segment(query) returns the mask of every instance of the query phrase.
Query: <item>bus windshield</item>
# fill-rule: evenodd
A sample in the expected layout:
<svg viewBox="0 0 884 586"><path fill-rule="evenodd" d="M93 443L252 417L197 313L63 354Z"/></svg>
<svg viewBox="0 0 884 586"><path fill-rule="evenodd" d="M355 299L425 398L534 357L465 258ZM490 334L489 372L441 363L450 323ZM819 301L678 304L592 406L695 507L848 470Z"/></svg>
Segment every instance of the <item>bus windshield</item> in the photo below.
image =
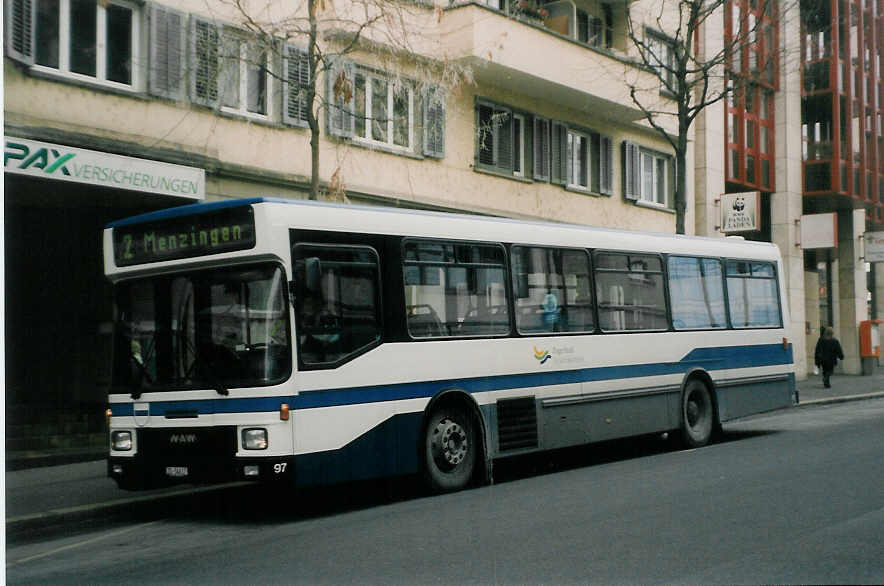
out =
<svg viewBox="0 0 884 586"><path fill-rule="evenodd" d="M283 382L291 371L291 356L284 273L279 265L267 263L205 270L124 281L117 285L114 360L112 392L128 392L136 398L144 392L210 388L226 395L230 387L259 386Z"/></svg>

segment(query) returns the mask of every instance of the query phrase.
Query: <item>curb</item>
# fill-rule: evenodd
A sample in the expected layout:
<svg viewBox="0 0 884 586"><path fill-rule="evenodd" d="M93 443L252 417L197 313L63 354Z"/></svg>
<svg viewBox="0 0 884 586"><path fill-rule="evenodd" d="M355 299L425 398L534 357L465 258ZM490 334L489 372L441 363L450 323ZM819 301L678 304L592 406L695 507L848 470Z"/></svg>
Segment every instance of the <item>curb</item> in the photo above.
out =
<svg viewBox="0 0 884 586"><path fill-rule="evenodd" d="M57 509L10 518L5 520L7 538L31 531L45 529L54 525L77 523L100 518L109 518L135 510L145 510L162 502L170 502L226 489L253 486L255 482L245 481L239 481L215 485L191 487L171 490L163 493L123 498L110 501ZM162 508L164 512L168 512L172 506Z"/></svg>
<svg viewBox="0 0 884 586"><path fill-rule="evenodd" d="M884 398L884 391L880 392L862 394L848 395L837 397L833 397L804 401L800 401L797 405L798 407L805 406L822 405L873 399L880 398Z"/></svg>
<svg viewBox="0 0 884 586"><path fill-rule="evenodd" d="M71 453L47 454L42 454L30 456L19 456L7 454L5 466L6 471L14 471L53 466L103 460L107 458L107 450L103 449L100 451L88 451Z"/></svg>

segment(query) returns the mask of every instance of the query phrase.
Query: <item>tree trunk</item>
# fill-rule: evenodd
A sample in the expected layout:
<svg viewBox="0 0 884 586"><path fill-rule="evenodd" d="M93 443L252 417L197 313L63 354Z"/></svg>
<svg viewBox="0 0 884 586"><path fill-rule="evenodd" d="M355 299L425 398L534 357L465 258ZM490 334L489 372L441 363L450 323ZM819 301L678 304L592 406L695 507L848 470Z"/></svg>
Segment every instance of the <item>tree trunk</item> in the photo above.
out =
<svg viewBox="0 0 884 586"><path fill-rule="evenodd" d="M316 100L317 44L317 25L315 0L308 0L309 29L308 46L308 58L310 81L307 91L308 117L308 123L310 130L311 162L311 183L309 195L309 200L319 200L320 156L320 131L317 112L315 104Z"/></svg>
<svg viewBox="0 0 884 586"><path fill-rule="evenodd" d="M686 121L680 121L679 135L677 139L676 156L676 181L674 193L674 204L676 215L676 234L685 234L685 225L687 204L687 135L689 126Z"/></svg>

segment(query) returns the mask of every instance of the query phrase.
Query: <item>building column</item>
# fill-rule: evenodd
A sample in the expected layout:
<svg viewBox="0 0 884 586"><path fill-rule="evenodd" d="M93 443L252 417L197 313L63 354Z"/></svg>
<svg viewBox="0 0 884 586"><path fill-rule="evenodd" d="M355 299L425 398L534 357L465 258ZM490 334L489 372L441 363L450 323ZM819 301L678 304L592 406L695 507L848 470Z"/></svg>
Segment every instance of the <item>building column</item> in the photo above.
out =
<svg viewBox="0 0 884 586"><path fill-rule="evenodd" d="M845 357L841 367L845 374L862 374L859 340L859 323L868 319L867 288L867 280L864 261L859 258L861 253L860 240L865 231L865 209L838 212L838 267L839 297L837 310L840 317L837 336L841 344Z"/></svg>
<svg viewBox="0 0 884 586"><path fill-rule="evenodd" d="M797 244L800 240L800 227L796 220L800 220L803 210L802 190L801 79L799 68L780 66L780 90L774 94L775 104L775 171L776 191L771 194L771 240L780 248L785 273L782 277L785 284L791 331L789 338L792 343L796 377L803 381L814 364L808 365L807 354L808 336L806 330L804 252ZM780 18L780 38L784 41L784 55L798 55L801 41L799 18ZM794 10L785 0L781 0L779 9L783 16Z"/></svg>
<svg viewBox="0 0 884 586"><path fill-rule="evenodd" d="M876 263L873 265L874 273L874 282L873 280L875 308L874 306L875 315L874 319L884 320L884 263ZM884 329L880 330L884 333Z"/></svg>
<svg viewBox="0 0 884 586"><path fill-rule="evenodd" d="M815 349L815 344L821 334L820 329L820 315L819 276L818 272L810 271L805 271L805 321L806 319L805 331L807 343L805 349L806 363L806 367L809 371L814 367Z"/></svg>
<svg viewBox="0 0 884 586"><path fill-rule="evenodd" d="M718 228L721 214L718 201L725 188L725 172L724 168L726 139L725 132L725 101L721 100L703 109L696 118L695 124L694 214L694 230L697 235L724 237ZM702 31L703 38L699 49L703 55L714 55L722 50L724 25L723 9L721 7L705 21Z"/></svg>

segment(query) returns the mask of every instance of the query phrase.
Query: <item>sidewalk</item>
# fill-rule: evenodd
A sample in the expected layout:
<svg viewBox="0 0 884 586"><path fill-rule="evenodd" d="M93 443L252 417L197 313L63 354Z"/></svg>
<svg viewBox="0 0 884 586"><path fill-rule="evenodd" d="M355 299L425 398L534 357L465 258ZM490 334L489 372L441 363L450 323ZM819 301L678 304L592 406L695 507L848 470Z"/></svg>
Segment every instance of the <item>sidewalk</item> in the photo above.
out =
<svg viewBox="0 0 884 586"><path fill-rule="evenodd" d="M824 388L821 375L809 376L806 380L797 382L797 388L799 396L799 405L840 402L877 396L884 396L884 366L876 368L873 374L864 376L834 374L831 378L831 388Z"/></svg>
<svg viewBox="0 0 884 586"><path fill-rule="evenodd" d="M138 507L154 506L164 507L175 498L191 498L202 493L248 483L234 483L220 486L196 487L187 485L141 492L128 492L118 489L113 481L106 476L106 464L104 454L91 453L92 461L82 461L84 454L76 454L77 460L64 460L64 454L32 454L34 467L28 467L11 454L6 454L18 469L12 470L7 462L6 483L6 515L7 537L27 531L109 516ZM868 376L833 375L831 388L824 389L821 376L813 376L797 383L799 407L884 397L884 366Z"/></svg>

